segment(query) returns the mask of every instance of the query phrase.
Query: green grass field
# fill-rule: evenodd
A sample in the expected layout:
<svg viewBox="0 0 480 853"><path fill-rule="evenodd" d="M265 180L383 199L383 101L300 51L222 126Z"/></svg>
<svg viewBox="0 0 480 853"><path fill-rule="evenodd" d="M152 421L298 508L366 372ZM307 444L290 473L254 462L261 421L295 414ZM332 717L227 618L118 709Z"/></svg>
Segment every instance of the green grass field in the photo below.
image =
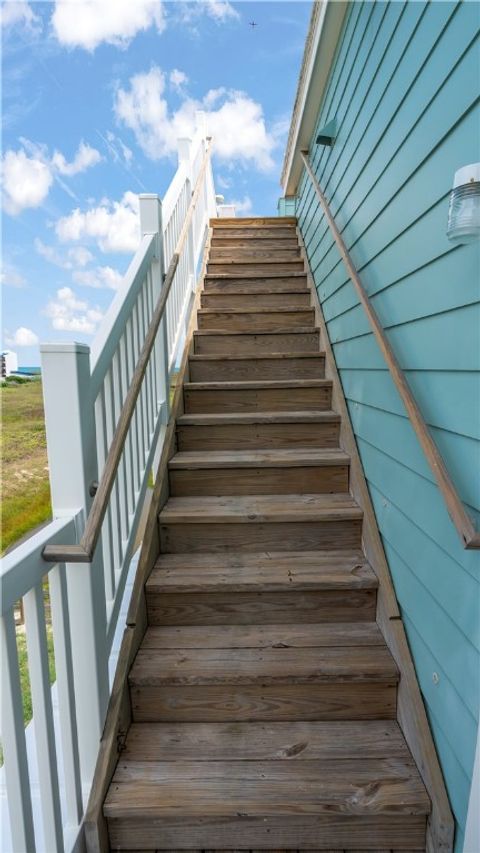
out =
<svg viewBox="0 0 480 853"><path fill-rule="evenodd" d="M41 380L36 380L18 386L10 385L1 386L0 399L2 410L2 441L1 456L2 478L1 535L0 548L2 553L34 528L51 518L50 494Z"/></svg>

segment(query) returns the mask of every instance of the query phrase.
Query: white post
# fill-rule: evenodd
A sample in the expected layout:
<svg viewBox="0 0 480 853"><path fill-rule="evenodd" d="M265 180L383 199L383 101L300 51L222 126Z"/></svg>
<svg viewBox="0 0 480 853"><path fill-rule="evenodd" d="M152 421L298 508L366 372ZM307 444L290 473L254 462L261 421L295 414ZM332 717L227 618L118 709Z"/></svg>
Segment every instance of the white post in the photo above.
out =
<svg viewBox="0 0 480 853"><path fill-rule="evenodd" d="M165 270L163 239L162 212L161 198L155 194L140 194L139 199L141 237L154 233L156 240L155 256L152 261L151 272L153 289L154 307L158 302L162 289ZM163 407L163 423L167 425L169 417L169 381L168 368L169 362L167 329L166 322L167 313L165 310L157 335L154 359L157 365L156 383L158 398L158 405Z"/></svg>
<svg viewBox="0 0 480 853"><path fill-rule="evenodd" d="M194 188L193 166L192 157L192 140L188 138L178 138L177 143L179 165L183 163L188 178L189 194L188 200L189 202ZM188 273L190 289L194 290L196 281L195 272L195 253L194 249L195 235L195 231L194 226L196 217L194 212L189 228L187 241Z"/></svg>
<svg viewBox="0 0 480 853"><path fill-rule="evenodd" d="M70 344L45 344L41 346L42 375L53 517L73 516L82 508L86 519L92 499L90 492L98 477L94 407L90 391L90 351L87 345L74 343ZM98 544L92 563L67 564L66 568L71 634L71 644L82 782L88 786L92 779L109 696L108 665L106 638L106 610L104 572L101 544Z"/></svg>

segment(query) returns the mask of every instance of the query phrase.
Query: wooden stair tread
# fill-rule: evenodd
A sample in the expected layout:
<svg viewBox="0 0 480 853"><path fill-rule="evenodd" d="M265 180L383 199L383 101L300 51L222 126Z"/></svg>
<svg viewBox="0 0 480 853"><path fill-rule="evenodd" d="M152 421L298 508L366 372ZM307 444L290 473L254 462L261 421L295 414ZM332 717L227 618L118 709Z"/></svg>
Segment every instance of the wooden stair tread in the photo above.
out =
<svg viewBox="0 0 480 853"><path fill-rule="evenodd" d="M325 358L325 352L320 350L317 352L312 352L284 353L275 353L243 354L237 355L227 354L223 355L215 354L194 354L190 355L189 360L195 362L230 361L280 360L278 361L293 359L317 359L321 360Z"/></svg>
<svg viewBox="0 0 480 853"><path fill-rule="evenodd" d="M258 591L301 590L332 590L375 589L378 585L377 579L363 554L344 552L279 552L223 554L213 553L187 554L161 554L146 583L146 593L198 592L228 591L233 593L253 589Z"/></svg>
<svg viewBox="0 0 480 853"><path fill-rule="evenodd" d="M128 733L122 757L128 761L213 761L226 760L230 762L247 760L268 761L293 761L347 759L358 760L395 757L409 762L410 754L398 724L395 720L367 720L363 721L316 721L208 723L133 723Z"/></svg>
<svg viewBox="0 0 480 853"><path fill-rule="evenodd" d="M324 683L394 682L398 681L398 670L394 660L385 644L369 646L289 646L271 647L185 648L181 645L181 632L177 649L165 649L160 656L157 649L147 648L142 643L129 675L129 682L132 687L169 685L202 687L214 685L257 685L266 686L281 683L290 685ZM288 643L289 626L284 626L284 643Z"/></svg>
<svg viewBox="0 0 480 853"><path fill-rule="evenodd" d="M210 218L209 223L213 229L220 229L232 227L236 228L244 226L249 228L256 227L262 227L267 225L270 227L283 227L286 225L296 226L298 218L290 216L275 216L273 217L230 217Z"/></svg>
<svg viewBox="0 0 480 853"><path fill-rule="evenodd" d="M387 758L290 761L148 761L120 760L105 805L106 816L177 815L207 815L249 817L267 815L331 814L352 815L386 814L427 815L430 811L430 802L413 759L392 757Z"/></svg>
<svg viewBox="0 0 480 853"><path fill-rule="evenodd" d="M177 424L182 426L191 425L239 424L288 423L294 424L303 422L322 423L326 422L339 423L341 418L337 413L330 410L315 411L277 412L246 412L202 413L203 414L187 413L180 415L177 419Z"/></svg>
<svg viewBox="0 0 480 853"><path fill-rule="evenodd" d="M347 494L324 494L231 496L213 497L209 496L193 497L170 497L160 514L160 524L189 523L203 523L203 524L228 522L243 523L255 522L304 521L354 519L362 519L363 512L356 502Z"/></svg>
<svg viewBox="0 0 480 853"><path fill-rule="evenodd" d="M211 451L198 452L194 451L187 451L179 452L169 461L169 468L173 470L184 470L218 468L277 467L317 467L333 465L349 465L350 460L348 455L340 450L332 448L307 448L303 449L286 449Z"/></svg>
<svg viewBox="0 0 480 853"><path fill-rule="evenodd" d="M327 623L264 625L200 625L152 626L147 629L142 645L145 650L211 649L218 648L224 649L307 648L318 648L324 646L346 647L367 646L384 646L384 638L375 622L334 623ZM168 593L169 587L164 587L161 594Z"/></svg>
<svg viewBox="0 0 480 853"><path fill-rule="evenodd" d="M316 332L319 333L318 327L307 326L303 327L287 328L277 328L273 330L252 330L248 331L240 330L224 330L198 329L194 331L194 336L203 336L208 335L215 336L222 335L226 336L237 335L246 336L268 335L301 334Z"/></svg>
<svg viewBox="0 0 480 853"><path fill-rule="evenodd" d="M228 272L222 272L208 273L208 269L205 278L205 285L207 288L209 280L224 280L235 279L248 281L250 278L257 279L284 278L292 279L293 278L304 278L307 282L306 271L290 270L286 273L281 271L270 270L267 272L257 272L253 269L241 274Z"/></svg>
<svg viewBox="0 0 480 853"><path fill-rule="evenodd" d="M228 380L216 382L193 382L184 383L184 391L203 390L260 390L269 388L288 389L317 387L318 388L327 388L332 386L332 381L328 379L302 379L256 380L234 381Z"/></svg>
<svg viewBox="0 0 480 853"><path fill-rule="evenodd" d="M276 314L302 314L309 313L314 315L314 309L308 306L303 308L287 307L277 307L273 308L269 307L249 308L223 308L219 309L213 308L200 308L197 313L201 316L221 314L236 315L245 314L249 315Z"/></svg>

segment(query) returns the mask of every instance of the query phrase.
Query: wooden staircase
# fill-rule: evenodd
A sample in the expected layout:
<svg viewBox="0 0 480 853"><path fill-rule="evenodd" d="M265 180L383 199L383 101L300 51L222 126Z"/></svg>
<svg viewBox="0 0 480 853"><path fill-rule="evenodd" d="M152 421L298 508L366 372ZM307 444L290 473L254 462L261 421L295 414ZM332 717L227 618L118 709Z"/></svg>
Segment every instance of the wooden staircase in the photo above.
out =
<svg viewBox="0 0 480 853"><path fill-rule="evenodd" d="M424 851L430 801L396 719L399 672L376 621L377 579L362 550L362 511L349 492L349 456L339 448L340 414L332 410L332 380L325 378L325 360L294 219L215 220L187 380L183 387L183 410L176 423L176 451L169 463L169 496L158 515L160 555L146 583L148 627L129 674L132 722L103 806L111 851L238 850Z"/></svg>

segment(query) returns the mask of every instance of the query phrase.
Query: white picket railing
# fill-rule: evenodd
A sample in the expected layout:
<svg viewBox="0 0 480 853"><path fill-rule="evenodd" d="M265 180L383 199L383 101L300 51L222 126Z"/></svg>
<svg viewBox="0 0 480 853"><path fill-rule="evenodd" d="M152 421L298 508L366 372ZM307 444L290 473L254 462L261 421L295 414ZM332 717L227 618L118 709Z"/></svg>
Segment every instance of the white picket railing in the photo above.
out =
<svg viewBox="0 0 480 853"><path fill-rule="evenodd" d="M179 140L179 166L162 203L157 195L140 195L141 243L90 350L83 344L46 344L41 347L47 440L54 521L5 557L2 569L2 710L1 733L4 755L3 771L8 803L9 827L1 829L13 853L73 851L92 779L109 696L108 663L154 458L158 458L169 413L169 393L172 373L182 348L211 215L216 216L215 195L204 116L199 113L194 140ZM101 533L86 560L46 562L47 552L79 551L93 497L105 470L113 438L156 307L162 300L162 286L168 270L168 296L118 462L105 513L100 515ZM33 711L35 755L29 754L23 723L22 701L14 611L19 600L23 600ZM48 593L56 672L55 694L59 714L54 714L48 669L47 624L44 602L46 588ZM39 785L32 784L32 762L37 763ZM31 803L39 796L41 816Z"/></svg>

